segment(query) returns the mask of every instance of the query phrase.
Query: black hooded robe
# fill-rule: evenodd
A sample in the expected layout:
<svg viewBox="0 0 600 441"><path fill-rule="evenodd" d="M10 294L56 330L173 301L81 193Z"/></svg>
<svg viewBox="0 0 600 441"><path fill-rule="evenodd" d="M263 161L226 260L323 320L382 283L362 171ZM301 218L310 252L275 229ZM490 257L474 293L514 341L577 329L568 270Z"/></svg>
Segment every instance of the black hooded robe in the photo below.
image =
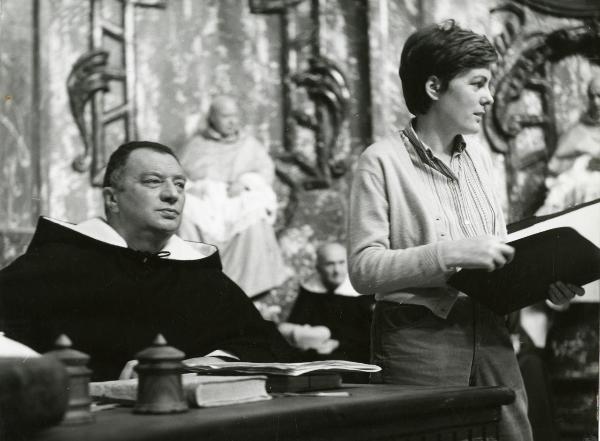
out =
<svg viewBox="0 0 600 441"><path fill-rule="evenodd" d="M187 357L203 356L218 349L227 351L245 361L267 362L272 361L294 361L295 352L283 339L272 322L264 320L244 292L221 271L221 262L217 251L207 257L195 260L175 260L102 242L44 218L40 218L36 231L26 253L0 272L0 314L3 330L8 336L41 352L50 350L59 333L66 333L73 342L73 348L89 354L93 380L116 379L127 361L135 358L136 353L150 345L158 333L162 333L169 344L185 352Z"/></svg>

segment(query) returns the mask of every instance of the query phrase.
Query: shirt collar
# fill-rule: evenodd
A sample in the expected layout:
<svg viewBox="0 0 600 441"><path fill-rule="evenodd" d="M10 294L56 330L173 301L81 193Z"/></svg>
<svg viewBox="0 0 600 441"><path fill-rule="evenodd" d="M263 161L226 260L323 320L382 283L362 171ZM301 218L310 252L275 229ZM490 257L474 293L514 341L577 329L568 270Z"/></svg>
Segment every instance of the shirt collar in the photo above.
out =
<svg viewBox="0 0 600 441"><path fill-rule="evenodd" d="M202 132L203 136L208 139L219 142L229 143L233 143L237 142L240 138L240 133L239 131L229 136L225 136L213 128L209 126Z"/></svg>
<svg viewBox="0 0 600 441"><path fill-rule="evenodd" d="M416 148L421 150L426 153L427 157L434 157L435 155L432 150L419 139L417 134L414 129L414 125L416 121L416 118L413 118L410 122L408 126L405 130L405 134L411 142ZM453 142L454 144L453 149L453 153L461 153L465 150L467 146L466 142L464 138L461 134L455 136Z"/></svg>
<svg viewBox="0 0 600 441"><path fill-rule="evenodd" d="M310 278L301 283L301 286L308 291L319 294L326 294L328 291L318 274L313 274ZM334 294L351 297L356 297L360 295L352 286L348 276L347 276L343 282L333 291Z"/></svg>
<svg viewBox="0 0 600 441"><path fill-rule="evenodd" d="M407 128L402 131L415 150L419 158L423 163L452 179L457 181L457 178L453 171L442 161L436 157L435 153L419 139L418 135L414 129L414 124L417 118L413 118ZM464 138L461 134L457 134L453 141L453 155L460 155L466 148L466 142Z"/></svg>

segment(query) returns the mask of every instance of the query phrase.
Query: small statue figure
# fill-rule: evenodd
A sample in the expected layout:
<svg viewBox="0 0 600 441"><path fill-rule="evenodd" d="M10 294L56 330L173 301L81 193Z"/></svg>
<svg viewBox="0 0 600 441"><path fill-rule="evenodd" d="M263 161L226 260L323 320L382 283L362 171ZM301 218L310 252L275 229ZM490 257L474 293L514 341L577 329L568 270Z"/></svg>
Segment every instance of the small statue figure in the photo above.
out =
<svg viewBox="0 0 600 441"><path fill-rule="evenodd" d="M272 187L275 174L275 167L267 149L258 140L241 129L239 105L231 96L221 95L214 99L210 107L206 129L193 136L184 146L180 155L181 164L189 179L186 195L186 202L179 234L183 239L213 244L218 246L223 265L223 272L239 285L249 297L255 297L280 285L289 277L274 232L273 226L277 212L277 199Z"/></svg>
<svg viewBox="0 0 600 441"><path fill-rule="evenodd" d="M557 148L548 165L549 176L546 180L548 192L544 205L537 211L536 215L544 215L560 211L568 208L600 197L600 75L590 81L588 87L588 108L577 123L564 133L559 140Z"/></svg>

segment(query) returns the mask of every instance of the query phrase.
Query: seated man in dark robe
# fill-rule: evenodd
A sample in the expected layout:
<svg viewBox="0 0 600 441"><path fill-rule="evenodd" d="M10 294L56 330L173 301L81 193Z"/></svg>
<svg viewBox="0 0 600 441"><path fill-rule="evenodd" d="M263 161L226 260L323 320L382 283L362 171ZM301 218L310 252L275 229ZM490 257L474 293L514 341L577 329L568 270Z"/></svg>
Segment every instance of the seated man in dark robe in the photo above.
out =
<svg viewBox="0 0 600 441"><path fill-rule="evenodd" d="M136 353L150 344L158 333L163 333L169 344L183 350L188 357L226 355L246 361L293 361L294 354L272 323L265 321L242 290L222 273L218 250L210 245L186 242L174 235L179 226L185 199L184 190L186 179L177 157L163 144L141 141L123 144L112 155L108 163L103 186L106 220L95 218L76 225L40 218L35 234L26 253L0 272L1 328L8 336L42 352L49 350L59 334L65 333L73 340L75 348L89 354L93 380L116 379L127 361L133 359Z"/></svg>
<svg viewBox="0 0 600 441"><path fill-rule="evenodd" d="M370 330L372 307L374 300L372 295L360 295L355 291L350 283L347 270L346 251L344 247L337 243L327 243L318 248L316 266L317 272L314 277L301 284L300 290L287 322L302 325L310 325L314 327L326 327L329 331L331 340L338 342L328 354L320 351L322 359L337 359L369 363ZM306 333L301 327L290 327L291 341L302 347L303 334L311 334L312 328L306 326Z"/></svg>

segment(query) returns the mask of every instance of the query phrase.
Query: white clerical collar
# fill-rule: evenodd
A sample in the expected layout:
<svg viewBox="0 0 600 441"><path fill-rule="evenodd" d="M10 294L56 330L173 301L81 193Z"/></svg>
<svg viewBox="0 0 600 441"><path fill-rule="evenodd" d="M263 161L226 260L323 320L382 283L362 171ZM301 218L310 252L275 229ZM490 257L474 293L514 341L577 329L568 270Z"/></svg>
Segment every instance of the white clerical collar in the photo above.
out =
<svg viewBox="0 0 600 441"><path fill-rule="evenodd" d="M236 131L235 133L228 136L223 135L215 129L210 126L202 133L204 137L215 141L227 143L234 143L239 140L241 135L240 131Z"/></svg>
<svg viewBox="0 0 600 441"><path fill-rule="evenodd" d="M308 291L320 294L324 294L328 292L327 288L324 285L319 275L314 273L310 278L305 281L301 283L301 286ZM351 297L356 297L360 295L352 286L348 276L347 275L343 282L334 290L334 294Z"/></svg>
<svg viewBox="0 0 600 441"><path fill-rule="evenodd" d="M77 232L97 240L113 245L127 248L127 244L124 238L103 219L98 217L89 219L78 224L73 224L49 218L47 219ZM207 257L216 251L215 247L207 244L185 241L173 234L161 251L166 251L171 254L166 259L179 260L195 260Z"/></svg>

